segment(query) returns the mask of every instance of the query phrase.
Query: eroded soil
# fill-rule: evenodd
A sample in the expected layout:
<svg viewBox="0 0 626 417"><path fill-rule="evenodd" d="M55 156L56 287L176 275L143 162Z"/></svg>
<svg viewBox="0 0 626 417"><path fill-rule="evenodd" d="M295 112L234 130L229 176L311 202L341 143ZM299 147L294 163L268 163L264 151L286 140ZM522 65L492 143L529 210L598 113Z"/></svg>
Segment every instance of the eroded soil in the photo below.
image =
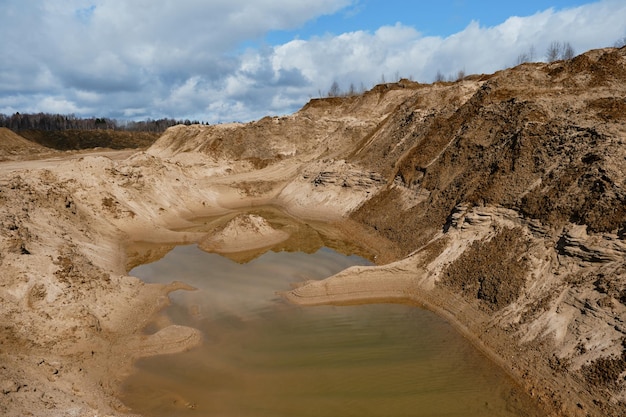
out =
<svg viewBox="0 0 626 417"><path fill-rule="evenodd" d="M200 343L197 330L170 325L149 336L141 332L153 315L168 303L167 292L186 287L149 285L127 275L128 267L158 255L150 244L204 242L206 249L235 255L296 236L259 212L253 217L237 217L242 208L276 206L299 220L327 224L370 253L377 266L350 268L326 280L301 283L284 298L300 304L355 303L389 300L415 303L439 313L517 381L552 416L623 416L626 412L626 240L626 48L590 51L564 62L526 64L490 75L473 76L457 82L423 85L405 80L376 87L360 96L313 100L294 115L243 124L172 127L145 151L123 154L70 155L51 152L1 131L12 142L0 150L5 160L0 165L0 412L6 416L127 415L129 411L116 398L116 389L128 368L137 357L180 351ZM194 230L190 219L231 214L232 222L207 231Z"/></svg>

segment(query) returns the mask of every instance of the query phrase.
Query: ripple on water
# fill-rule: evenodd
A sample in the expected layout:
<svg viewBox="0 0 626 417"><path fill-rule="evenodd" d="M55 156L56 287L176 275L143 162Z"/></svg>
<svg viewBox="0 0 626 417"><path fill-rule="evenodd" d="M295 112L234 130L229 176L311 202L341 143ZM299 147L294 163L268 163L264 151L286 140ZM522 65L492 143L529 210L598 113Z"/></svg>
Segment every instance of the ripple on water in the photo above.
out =
<svg viewBox="0 0 626 417"><path fill-rule="evenodd" d="M239 264L221 256L205 253L193 246L179 246L158 262L138 267L131 273L149 282L185 281L199 290L171 294L172 304L164 313L168 320L201 329L206 341L201 347L185 353L141 359L124 385L123 401L135 411L148 416L269 416L273 417L376 416L538 416L527 398L518 392L507 377L474 349L444 321L430 312L404 305L382 305L299 307L288 305L276 296L274 292L289 289L292 282L329 276L351 265L368 263L364 258L346 256L324 247L312 255L298 252L269 252L246 264Z"/></svg>

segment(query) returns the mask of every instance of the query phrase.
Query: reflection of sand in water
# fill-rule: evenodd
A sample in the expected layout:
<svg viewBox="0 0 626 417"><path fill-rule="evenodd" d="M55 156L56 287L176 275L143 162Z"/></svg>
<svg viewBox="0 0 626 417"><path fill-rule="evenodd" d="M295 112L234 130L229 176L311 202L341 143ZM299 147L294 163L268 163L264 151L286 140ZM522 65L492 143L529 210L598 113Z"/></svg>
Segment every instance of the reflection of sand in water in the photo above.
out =
<svg viewBox="0 0 626 417"><path fill-rule="evenodd" d="M336 225L313 221L303 221L295 218L272 206L265 206L249 210L234 210L226 215L196 219L196 226L185 228L186 232L204 233L204 237L198 241L198 247L207 252L220 254L238 263L246 263L271 250L277 252L283 251L292 252L296 251L312 254L325 246L345 255L354 254L372 260L379 249L387 247L385 243L379 241L361 246L349 242L350 231L343 230Z"/></svg>
<svg viewBox="0 0 626 417"><path fill-rule="evenodd" d="M139 266L133 270L132 274L149 283L165 283L177 279L192 287L197 291L179 291L169 294L173 305L169 308L170 314L183 305L185 310L184 314L199 319L210 319L227 316L234 320L243 320L262 311L285 303L276 292L289 290L295 281L324 278L355 264L367 264L366 259L341 255L334 251L324 248L310 255L299 251L269 251L247 263L239 263L224 256L204 252L194 245L184 245L175 248L158 262ZM153 330L172 324L172 322L163 321L154 324ZM306 261L313 256L316 262Z"/></svg>
<svg viewBox="0 0 626 417"><path fill-rule="evenodd" d="M252 214L241 214L228 222L220 231L206 237L199 242L198 246L205 251L225 254L229 253L246 252L258 249L269 247L286 240L289 236L287 232L273 228L266 219L258 215Z"/></svg>
<svg viewBox="0 0 626 417"><path fill-rule="evenodd" d="M198 291L174 293L172 306L166 310L171 322L198 328L203 332L205 343L197 349L178 355L141 360L138 365L140 372L130 376L125 385L124 401L137 412L152 416L184 415L186 409L195 407L193 415L312 415L321 416L358 414L362 416L387 415L438 415L443 409L464 410L466 416L496 415L509 416L537 414L509 411L508 407L520 400L501 372L497 371L446 323L429 312L400 305L375 305L341 308L327 306L303 309L276 299L274 290L288 285L295 274L304 273L315 280L343 269L354 262L325 248L309 256L302 253L269 252L247 264L238 264L215 254L205 254L193 246L180 246L159 262L165 266L160 279L167 279L170 271L177 271Z"/></svg>
<svg viewBox="0 0 626 417"><path fill-rule="evenodd" d="M333 234L276 213L276 217L236 213L222 218L205 221L206 240L213 236L224 236L223 230L262 224L253 232L281 231L290 237L272 246L249 251L253 259L246 263L201 250L195 245L177 246L157 263L137 267L131 273L149 282L167 283L174 279L182 281L197 290L170 293L172 304L151 327L153 334L182 325L201 330L204 342L199 348L180 355L141 360L139 366L145 373L132 375L127 381L124 399L135 411L155 416L166 416L188 412L204 414L209 410L235 415L239 412L250 416L240 399L260 407L268 407L267 398L297 416L303 409L315 407L320 415L326 415L352 398L367 393L359 401L367 404L370 415L384 415L384 410L424 407L422 394L398 395L406 386L417 387L417 380L425 375L421 364L430 370L437 361L458 381L469 378L471 387L483 386L485 390L507 386L502 380L477 382L483 373L470 370L463 378L457 374L461 363L482 364L475 356L472 360L455 359L453 367L448 351L457 352L461 346L450 342L451 338L463 339L440 320L432 317L416 326L412 311L419 316L427 313L410 309L398 316L382 314L389 306L366 306L366 310L336 310L332 307L320 307L303 310L283 301L275 291L286 291L295 281L315 281L344 271L358 275L362 267L355 266L355 257L346 257L326 248L316 251L311 243L340 243ZM449 398L450 383L437 373L422 380L425 391L432 393L437 381L441 382L431 400L433 413L440 410L442 398ZM508 389L484 398L463 388L465 405L474 402L481 413L489 400L488 411L507 409L507 404L494 405L500 402ZM416 340L422 341L445 334L439 348L416 349ZM381 375L391 379L390 385L381 391ZM389 339L393 327L401 340L394 344ZM437 358L412 358L429 352L436 354ZM308 404L302 404L303 397L297 387L304 387ZM306 254L298 247L300 242L314 255ZM360 290L369 291L368 279ZM242 239L250 230L245 230L236 237ZM406 306L395 306L390 311L406 309ZM440 331L429 333L428 329L442 327ZM408 321L404 314L412 314ZM337 371L339 363L344 371ZM360 315L372 309L373 313ZM298 400L283 399L292 396ZM389 353L385 358L376 356Z"/></svg>

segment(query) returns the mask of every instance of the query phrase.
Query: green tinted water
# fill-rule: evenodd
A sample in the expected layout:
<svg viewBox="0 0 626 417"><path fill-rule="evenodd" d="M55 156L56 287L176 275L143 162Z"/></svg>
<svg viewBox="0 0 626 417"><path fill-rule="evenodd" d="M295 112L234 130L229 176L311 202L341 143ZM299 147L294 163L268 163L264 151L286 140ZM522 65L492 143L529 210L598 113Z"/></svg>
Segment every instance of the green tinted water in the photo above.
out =
<svg viewBox="0 0 626 417"><path fill-rule="evenodd" d="M200 328L206 337L202 346L186 353L148 358L138 362L135 373L125 381L123 400L134 411L147 416L315 417L376 416L392 417L409 416L540 416L528 399L513 386L510 380L472 347L445 322L430 312L404 305L383 305L300 307L285 304L274 292L288 289L293 282L326 277L351 265L368 263L364 258L344 256L325 247L312 255L296 252L269 252L246 264L239 264L217 255L204 253L194 246L179 246L158 262L135 268L131 273L149 282L183 281L197 287L198 291L172 293L172 305L165 312L168 321Z"/></svg>

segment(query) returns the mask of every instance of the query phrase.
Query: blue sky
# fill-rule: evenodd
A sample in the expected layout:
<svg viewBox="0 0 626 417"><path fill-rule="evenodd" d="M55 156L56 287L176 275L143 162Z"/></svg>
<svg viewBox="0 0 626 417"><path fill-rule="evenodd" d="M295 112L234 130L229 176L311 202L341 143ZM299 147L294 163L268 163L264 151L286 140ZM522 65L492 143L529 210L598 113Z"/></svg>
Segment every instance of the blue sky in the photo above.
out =
<svg viewBox="0 0 626 417"><path fill-rule="evenodd" d="M423 36L439 36L446 37L462 30L472 21L478 21L481 26L496 26L512 16L529 16L550 8L559 9L570 8L590 3L589 1L560 0L556 1L527 0L523 1L461 0L417 1L393 0L361 0L331 15L324 15L306 22L303 26L292 30L270 32L264 40L270 44L280 44L296 38L307 39L313 37L362 30L374 31L382 26L400 23L416 28Z"/></svg>
<svg viewBox="0 0 626 417"><path fill-rule="evenodd" d="M526 1L520 2L449 0L412 2L393 0L317 0L313 2L286 0L103 0L0 0L0 114L45 112L139 120L166 117L212 122L246 121L295 112L312 97L324 96L334 81L345 91L351 86L368 89L381 81L403 77L430 84L439 72L452 78L460 69L468 73L489 73L515 65L520 55L532 52L534 61L543 61L547 47L552 41L569 42L577 53L612 45L626 36L626 0L574 1Z"/></svg>

